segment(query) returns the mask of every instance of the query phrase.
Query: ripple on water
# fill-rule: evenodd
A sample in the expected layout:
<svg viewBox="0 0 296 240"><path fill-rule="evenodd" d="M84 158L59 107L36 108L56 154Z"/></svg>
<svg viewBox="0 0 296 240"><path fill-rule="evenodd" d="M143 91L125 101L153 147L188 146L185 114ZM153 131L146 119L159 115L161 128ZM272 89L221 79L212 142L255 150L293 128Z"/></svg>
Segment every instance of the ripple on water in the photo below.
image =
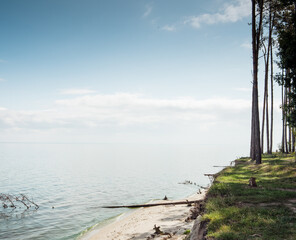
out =
<svg viewBox="0 0 296 240"><path fill-rule="evenodd" d="M0 144L0 193L23 193L34 199L41 207L36 211L25 211L18 209L6 219L0 218L0 239L15 240L72 239L87 232L94 226L105 224L107 220L126 211L122 209L103 209L99 206L122 204L135 204L147 202L152 199L161 199L166 195L171 199L184 197L197 190L195 186L188 186L177 184L187 179L205 186L209 180L202 175L206 172L212 172L218 170L211 167L215 165L226 165L239 153L243 152L240 148L235 148L238 152L233 152L233 145L228 152L225 146L217 147L217 152L212 150L212 146L186 145L148 145L106 144ZM0 212L6 211L1 208Z"/></svg>

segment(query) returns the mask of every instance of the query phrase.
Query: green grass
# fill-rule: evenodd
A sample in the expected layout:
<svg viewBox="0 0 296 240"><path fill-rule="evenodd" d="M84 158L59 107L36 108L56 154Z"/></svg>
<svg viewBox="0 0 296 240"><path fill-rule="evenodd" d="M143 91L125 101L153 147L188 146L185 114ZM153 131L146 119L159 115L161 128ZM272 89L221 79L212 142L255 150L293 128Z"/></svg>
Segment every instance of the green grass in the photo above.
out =
<svg viewBox="0 0 296 240"><path fill-rule="evenodd" d="M296 208L296 204L292 202L287 206L288 201L292 199L296 200L296 192L284 190L296 189L296 163L294 163L294 158L290 155L282 156L274 154L270 155L263 155L263 163L260 165L256 165L247 158L243 158L236 160L236 166L227 168L221 171L209 191L206 203L206 211L202 220L209 221L207 235L209 239L291 239L296 239L296 216L290 207ZM255 177L258 187L254 188L249 187L248 184L250 177Z"/></svg>

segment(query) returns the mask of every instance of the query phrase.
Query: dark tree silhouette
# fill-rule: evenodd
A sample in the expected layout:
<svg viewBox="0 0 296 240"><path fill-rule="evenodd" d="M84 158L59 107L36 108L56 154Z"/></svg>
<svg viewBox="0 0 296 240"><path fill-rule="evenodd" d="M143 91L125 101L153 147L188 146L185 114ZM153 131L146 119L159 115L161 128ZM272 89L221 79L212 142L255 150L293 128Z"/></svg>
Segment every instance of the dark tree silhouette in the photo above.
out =
<svg viewBox="0 0 296 240"><path fill-rule="evenodd" d="M263 16L263 12L264 0L252 0L252 45L253 67L253 77L252 100L252 109L251 132L251 152L250 150L252 160L257 162L255 164L261 164L261 157L260 134L259 118L258 95L258 65L259 53L261 38L262 30Z"/></svg>

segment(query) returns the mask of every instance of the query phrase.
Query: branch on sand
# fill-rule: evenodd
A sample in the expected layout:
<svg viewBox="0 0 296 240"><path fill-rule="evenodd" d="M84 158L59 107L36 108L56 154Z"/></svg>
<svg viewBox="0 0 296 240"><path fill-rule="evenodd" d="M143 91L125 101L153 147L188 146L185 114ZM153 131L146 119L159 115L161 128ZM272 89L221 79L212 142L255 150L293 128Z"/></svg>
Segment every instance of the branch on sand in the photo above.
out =
<svg viewBox="0 0 296 240"><path fill-rule="evenodd" d="M204 200L199 200L189 201L187 200L185 201L170 202L160 203L143 204L137 205L127 205L109 206L104 206L101 208L132 208L149 207L159 206L172 205L180 205L187 204L185 205L199 203Z"/></svg>

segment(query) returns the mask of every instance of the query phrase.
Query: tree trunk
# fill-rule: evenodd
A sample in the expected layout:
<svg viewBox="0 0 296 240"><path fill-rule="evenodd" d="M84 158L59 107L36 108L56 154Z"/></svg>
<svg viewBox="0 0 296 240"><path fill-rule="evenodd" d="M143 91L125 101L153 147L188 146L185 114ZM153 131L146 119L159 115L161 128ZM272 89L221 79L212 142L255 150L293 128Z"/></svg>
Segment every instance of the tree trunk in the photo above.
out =
<svg viewBox="0 0 296 240"><path fill-rule="evenodd" d="M269 152L268 149L270 148L269 143L269 117L268 102L268 94L267 92L266 99L266 138L267 152Z"/></svg>
<svg viewBox="0 0 296 240"><path fill-rule="evenodd" d="M271 6L270 4L269 13L269 30L268 35L269 33L268 40L268 44L266 60L265 74L266 90L266 130L266 135L267 149L267 153L271 153L270 150L270 146L269 127L269 113L268 94L268 89L269 63L270 53L271 55L272 37L273 28L272 11Z"/></svg>
<svg viewBox="0 0 296 240"><path fill-rule="evenodd" d="M295 127L293 132L294 138L294 143L296 142L296 129ZM296 151L295 144L294 144L294 149L295 161L296 163Z"/></svg>
<svg viewBox="0 0 296 240"><path fill-rule="evenodd" d="M290 154L292 151L292 135L291 137L292 133L292 130L290 125L288 125L288 134L289 132L288 139L289 139L288 143L288 147ZM291 91L291 87L288 88L287 102L288 106L290 103L290 97ZM290 113L289 111L288 114Z"/></svg>
<svg viewBox="0 0 296 240"><path fill-rule="evenodd" d="M263 155L264 151L264 136L265 120L265 114L266 110L265 112L266 106L266 96L267 92L266 87L266 81L265 83L265 88L264 93L263 104L262 117L262 121L261 136L261 152Z"/></svg>
<svg viewBox="0 0 296 240"><path fill-rule="evenodd" d="M287 120L286 111L284 111L285 115L284 122L284 133L285 139L284 137L285 145L285 147L287 153L289 149L288 149L287 134ZM287 104L287 88L285 87L284 103L284 106L288 105Z"/></svg>
<svg viewBox="0 0 296 240"><path fill-rule="evenodd" d="M254 106L254 100L253 102L254 96L254 92L252 89L252 109L251 124L251 138L250 153L250 158L253 160L255 160L255 152L254 137L255 134L254 129L255 129L254 126L254 116L253 112Z"/></svg>
<svg viewBox="0 0 296 240"><path fill-rule="evenodd" d="M258 1L252 0L252 39L253 61L253 91L252 98L253 96L252 103L252 118L253 140L253 146L252 148L254 152L252 155L252 160L256 160L256 164L261 164L261 159L260 136L260 128L259 118L258 95L258 61L259 49L259 45L261 34L262 25L263 5L263 0L259 0L258 2L259 8L259 21L257 30L256 28L256 2Z"/></svg>
<svg viewBox="0 0 296 240"><path fill-rule="evenodd" d="M269 37L267 50L266 48L264 44L263 43L264 49L264 56L265 68L264 95L263 106L262 123L261 142L261 151L263 154L264 150L264 135L265 117L266 119L266 130L267 150L268 153L269 149L269 128L268 109L268 86L269 66L269 56L270 52L271 36L271 31L269 31Z"/></svg>
<svg viewBox="0 0 296 240"><path fill-rule="evenodd" d="M282 92L281 90L282 94L282 148L281 146L282 150L282 153L286 152L285 151L285 119L284 104L284 86L282 83L282 90L281 88ZM283 78L283 69L282 71L282 80Z"/></svg>
<svg viewBox="0 0 296 240"><path fill-rule="evenodd" d="M295 152L295 136L296 138L295 134L295 130L293 127L292 132L292 152Z"/></svg>
<svg viewBox="0 0 296 240"><path fill-rule="evenodd" d="M271 43L270 50L270 57L271 57L270 61L271 66L270 73L271 96L271 114L270 131L270 149L269 147L268 153L272 154L273 137L273 46Z"/></svg>

